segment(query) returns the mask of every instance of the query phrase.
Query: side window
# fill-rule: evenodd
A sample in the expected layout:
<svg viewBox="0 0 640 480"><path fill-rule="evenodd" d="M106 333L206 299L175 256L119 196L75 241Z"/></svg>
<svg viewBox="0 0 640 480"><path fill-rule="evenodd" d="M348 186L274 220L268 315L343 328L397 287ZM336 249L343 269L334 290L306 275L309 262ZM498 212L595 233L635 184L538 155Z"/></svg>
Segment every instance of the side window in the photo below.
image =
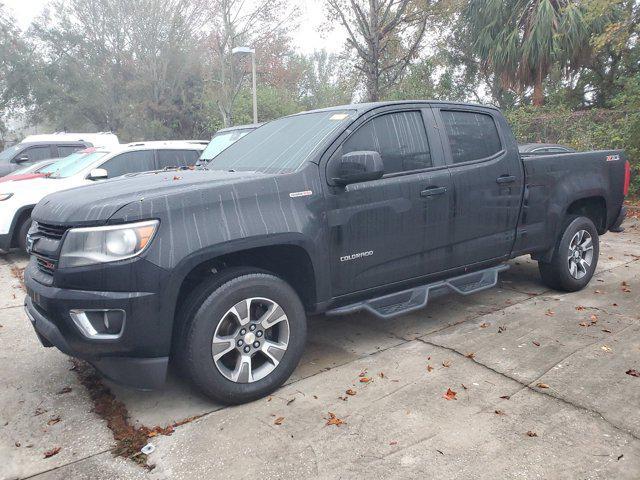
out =
<svg viewBox="0 0 640 480"><path fill-rule="evenodd" d="M75 152L79 150L84 149L85 147L81 145L58 145L57 148L57 152L58 152L57 156L61 158L70 155Z"/></svg>
<svg viewBox="0 0 640 480"><path fill-rule="evenodd" d="M157 160L158 164L157 168L160 169L176 167L194 166L200 155L200 151L194 150L163 150L157 150Z"/></svg>
<svg viewBox="0 0 640 480"><path fill-rule="evenodd" d="M25 156L29 156L29 161L38 161L47 159L51 158L51 150L49 146L39 146L33 147L28 148L20 154L19 153L18 158Z"/></svg>
<svg viewBox="0 0 640 480"><path fill-rule="evenodd" d="M342 147L342 154L357 151L376 151L380 153L384 164L385 174L412 171L433 167L432 159L422 115L419 111L408 111L385 114L374 118L363 125L345 141Z"/></svg>
<svg viewBox="0 0 640 480"><path fill-rule="evenodd" d="M490 157L503 150L497 128L493 119L490 115L475 112L455 111L440 111L450 146L453 163L461 163Z"/></svg>
<svg viewBox="0 0 640 480"><path fill-rule="evenodd" d="M134 151L121 154L105 162L99 167L108 171L108 178L112 178L127 174L154 170L153 151L151 150L145 150L143 151Z"/></svg>

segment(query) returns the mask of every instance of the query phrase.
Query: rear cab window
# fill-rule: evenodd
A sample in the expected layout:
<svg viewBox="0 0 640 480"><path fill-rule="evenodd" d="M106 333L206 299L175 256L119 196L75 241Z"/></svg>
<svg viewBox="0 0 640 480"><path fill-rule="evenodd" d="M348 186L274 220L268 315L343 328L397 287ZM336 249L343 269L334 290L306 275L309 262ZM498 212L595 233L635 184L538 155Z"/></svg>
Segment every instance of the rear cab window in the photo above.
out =
<svg viewBox="0 0 640 480"><path fill-rule="evenodd" d="M496 124L492 116L488 114L472 111L448 110L441 110L440 113L451 152L452 162L455 164L481 160L492 157L503 150L502 145Z"/></svg>
<svg viewBox="0 0 640 480"><path fill-rule="evenodd" d="M153 150L140 150L123 153L112 158L106 161L101 165L97 167L107 171L109 179L131 173L137 173L155 170L154 165L154 155Z"/></svg>

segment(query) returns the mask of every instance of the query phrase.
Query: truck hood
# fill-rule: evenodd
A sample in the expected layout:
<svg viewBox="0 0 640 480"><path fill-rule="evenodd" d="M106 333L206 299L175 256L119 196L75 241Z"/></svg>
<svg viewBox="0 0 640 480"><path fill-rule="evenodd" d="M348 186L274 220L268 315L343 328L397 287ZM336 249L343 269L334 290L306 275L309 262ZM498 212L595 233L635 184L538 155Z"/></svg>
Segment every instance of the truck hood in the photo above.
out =
<svg viewBox="0 0 640 480"><path fill-rule="evenodd" d="M222 185L231 185L267 175L256 172L232 172L209 170L176 170L153 172L122 177L51 194L42 199L33 210L32 218L44 223L81 226L103 224L119 210L130 203L150 201L159 198L174 197L188 191L210 190Z"/></svg>

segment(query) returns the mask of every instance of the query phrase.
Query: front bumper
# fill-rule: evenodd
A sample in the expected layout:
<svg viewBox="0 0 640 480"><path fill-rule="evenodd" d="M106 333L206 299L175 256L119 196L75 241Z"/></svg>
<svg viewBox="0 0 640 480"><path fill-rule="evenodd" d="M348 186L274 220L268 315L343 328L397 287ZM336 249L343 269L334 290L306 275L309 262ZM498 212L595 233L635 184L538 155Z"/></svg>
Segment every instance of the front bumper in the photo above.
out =
<svg viewBox="0 0 640 480"><path fill-rule="evenodd" d="M62 353L88 361L106 377L118 383L141 389L150 389L162 386L165 380L169 360L168 351L162 352L158 351L157 330L153 329L158 317L156 314L161 308L158 294L142 292L98 292L64 289L44 285L34 280L32 271L34 267L32 262L25 272L25 284L28 294L25 300L25 310L43 346L48 347L56 346ZM100 340L85 337L75 325L68 312L73 309L121 309L126 312L128 321L121 338Z"/></svg>

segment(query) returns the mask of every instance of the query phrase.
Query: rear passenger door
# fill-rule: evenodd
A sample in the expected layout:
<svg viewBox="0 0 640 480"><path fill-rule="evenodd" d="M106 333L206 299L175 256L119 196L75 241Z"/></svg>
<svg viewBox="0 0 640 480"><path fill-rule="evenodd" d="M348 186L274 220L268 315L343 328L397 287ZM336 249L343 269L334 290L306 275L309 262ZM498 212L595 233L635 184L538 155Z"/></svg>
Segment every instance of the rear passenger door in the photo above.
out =
<svg viewBox="0 0 640 480"><path fill-rule="evenodd" d="M156 151L157 169L161 170L167 168L172 168L189 167L194 166L199 158L201 152L197 150L183 149L160 149Z"/></svg>
<svg viewBox="0 0 640 480"><path fill-rule="evenodd" d="M450 175L443 161L440 142L434 129L431 110L422 106L397 111L398 107L369 113L331 156L342 155L355 151L378 151L382 157L385 173L382 179L333 188L328 198L328 220L331 238L331 262L333 294L337 296L419 277L445 269L443 250L448 244L448 223L450 219L451 193Z"/></svg>
<svg viewBox="0 0 640 480"><path fill-rule="evenodd" d="M511 135L503 135L509 128L501 115L491 109L455 106L439 106L435 110L454 187L454 208L451 238L451 267L458 267L508 256L513 248L522 195L524 178L517 147Z"/></svg>

